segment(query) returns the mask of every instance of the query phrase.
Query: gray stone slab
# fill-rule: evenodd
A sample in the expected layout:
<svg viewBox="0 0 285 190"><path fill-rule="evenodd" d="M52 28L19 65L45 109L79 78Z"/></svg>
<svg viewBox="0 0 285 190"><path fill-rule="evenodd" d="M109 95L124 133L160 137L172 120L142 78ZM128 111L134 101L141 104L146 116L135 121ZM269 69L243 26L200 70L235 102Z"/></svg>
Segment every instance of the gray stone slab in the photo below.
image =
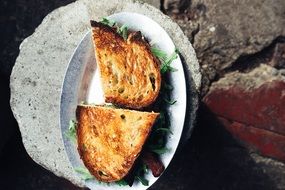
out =
<svg viewBox="0 0 285 190"><path fill-rule="evenodd" d="M201 76L199 72L199 67L194 50L187 38L177 24L173 22L170 18L164 15L157 9L145 3L132 1L114 1L104 0L100 1L86 0L81 0L58 9L46 16L40 26L35 30L34 34L24 40L20 47L20 53L17 59L10 78L11 98L10 102L13 113L19 125L24 145L28 153L36 162L57 175L68 179L79 186L83 185L82 181L74 174L65 152L59 124L60 118L60 100L61 90L65 73L70 59L77 45L89 29L89 20L93 19L97 20L103 17L117 12L126 11L136 12L146 15L154 20L162 26L168 33L177 47L178 47L185 62L185 69L188 77L189 83L188 87L189 97L188 113L186 122L190 125L193 125L198 104L197 92L200 86Z"/></svg>
<svg viewBox="0 0 285 190"><path fill-rule="evenodd" d="M216 1L210 0L194 0L190 1L180 0L165 0L163 5L168 14L175 18L178 23L182 28L186 35L193 41L193 45L196 51L199 62L201 66L201 71L203 76L202 83L202 96L206 94L212 82L216 80L228 69L234 67L238 59L246 55L253 55L267 47L277 38L285 35L284 24L285 26L285 19L284 15L285 9L285 0L248 0L243 1L223 0Z"/></svg>

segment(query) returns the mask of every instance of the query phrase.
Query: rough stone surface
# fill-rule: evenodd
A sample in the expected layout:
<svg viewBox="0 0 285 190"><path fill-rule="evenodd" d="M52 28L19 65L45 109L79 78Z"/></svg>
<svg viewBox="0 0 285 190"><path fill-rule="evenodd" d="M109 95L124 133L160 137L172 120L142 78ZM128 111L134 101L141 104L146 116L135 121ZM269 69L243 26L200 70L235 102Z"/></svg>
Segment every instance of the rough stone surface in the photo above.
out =
<svg viewBox="0 0 285 190"><path fill-rule="evenodd" d="M156 190L174 190L178 189L183 190L193 189L198 190L202 190L209 189L213 190L228 189L232 190L243 189L253 189L266 190L270 189L275 190L284 190L285 186L285 164L269 158L265 158L245 148L228 132L214 114L202 103L201 103L199 108L197 125L190 140L182 150L176 155L168 169L151 189Z"/></svg>
<svg viewBox="0 0 285 190"><path fill-rule="evenodd" d="M213 83L208 94L204 97L203 101L213 113L220 117L223 124L235 137L253 146L264 155L285 161L285 114L284 110L285 104L285 77L283 73L267 65L260 65L259 67L248 73L242 73L236 72L228 74L217 82Z"/></svg>
<svg viewBox="0 0 285 190"><path fill-rule="evenodd" d="M142 0L142 1L151 5L158 9L160 9L160 0Z"/></svg>
<svg viewBox="0 0 285 190"><path fill-rule="evenodd" d="M227 74L225 76L215 83L213 83L210 90L212 89L219 88L229 88L234 86L238 86L247 90L252 90L252 89L260 87L263 83L267 82L271 82L275 80L284 80L285 78L284 74L278 70L270 66L263 64L262 63L259 67L247 73L238 72L238 71Z"/></svg>
<svg viewBox="0 0 285 190"><path fill-rule="evenodd" d="M266 173L268 177L269 178L275 182L275 185L269 188L270 189L276 189L281 190L285 189L285 179L284 181L285 175L285 164L277 161L273 159L263 157L255 153L250 153L251 157L260 168L266 168Z"/></svg>
<svg viewBox="0 0 285 190"><path fill-rule="evenodd" d="M285 69L285 43L279 43L275 45L273 52L273 54L269 63L269 65L270 65L277 68L281 68Z"/></svg>
<svg viewBox="0 0 285 190"><path fill-rule="evenodd" d="M186 36L184 36L179 26L172 21L158 10L146 4L132 1L103 1L81 0L67 6L57 9L47 16L36 30L34 34L24 40L20 47L20 53L17 59L10 78L11 98L10 104L15 117L17 119L21 132L24 145L28 153L36 162L58 175L66 178L78 185L82 185L82 181L74 174L66 155L61 137L59 122L59 109L61 90L65 72L67 68L68 62L73 52L80 40L89 29L89 19L98 19L116 12L127 11L137 12L148 16L160 24L168 33L179 48L181 54L187 64L185 68L191 82L188 90L193 93L190 97L190 102L191 114L188 118L188 122L192 125L198 103L197 96L193 96L199 88L201 77L199 71L199 66L193 49Z"/></svg>
<svg viewBox="0 0 285 190"><path fill-rule="evenodd" d="M218 75L233 65L236 60L241 56L255 53L270 45L274 39L285 34L284 26L285 22L284 12L285 12L285 0L278 0L274 1L270 0L259 1L261 0L242 1L222 0L218 1L206 0L194 0L190 1L184 0L164 0L164 10L175 18L186 34L193 43L195 49L201 66L201 71L203 75L202 84L202 95L205 95L212 81L217 80Z"/></svg>
<svg viewBox="0 0 285 190"><path fill-rule="evenodd" d="M252 150L257 152L265 156L274 158L279 160L285 162L285 136L274 132L272 132L269 130L260 129L250 125L241 123L235 121L231 121L222 117L218 118L226 129L237 139L243 143Z"/></svg>

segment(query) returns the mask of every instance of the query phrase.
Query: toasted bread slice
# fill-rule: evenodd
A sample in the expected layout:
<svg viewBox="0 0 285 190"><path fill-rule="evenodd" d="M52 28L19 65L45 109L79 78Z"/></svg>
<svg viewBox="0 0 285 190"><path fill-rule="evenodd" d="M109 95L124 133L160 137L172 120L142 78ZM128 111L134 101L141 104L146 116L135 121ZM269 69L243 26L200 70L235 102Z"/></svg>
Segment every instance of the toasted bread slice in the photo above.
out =
<svg viewBox="0 0 285 190"><path fill-rule="evenodd" d="M78 151L85 165L88 169L98 180L106 182L118 181L124 177L129 171L139 155L144 144L159 113L144 112L121 109L116 109L108 107L80 105L77 107L76 114L78 123L77 126Z"/></svg>
<svg viewBox="0 0 285 190"><path fill-rule="evenodd" d="M149 106L158 96L161 84L160 63L159 61L151 52L149 44L145 41L140 32L133 32L129 34L126 41L117 33L115 29L92 20L91 22L96 60L99 67L103 89L105 96L105 101L111 103L131 108L137 109Z"/></svg>

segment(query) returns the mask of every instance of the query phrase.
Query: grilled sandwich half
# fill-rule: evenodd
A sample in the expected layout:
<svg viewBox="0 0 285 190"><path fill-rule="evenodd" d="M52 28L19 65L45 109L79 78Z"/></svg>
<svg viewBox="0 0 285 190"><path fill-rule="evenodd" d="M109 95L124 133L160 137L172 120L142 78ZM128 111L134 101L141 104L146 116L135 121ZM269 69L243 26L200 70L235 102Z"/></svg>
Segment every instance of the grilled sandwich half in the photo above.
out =
<svg viewBox="0 0 285 190"><path fill-rule="evenodd" d="M91 173L99 180L105 182L111 182L120 180L127 174L133 165L136 159L139 155L146 140L156 119L159 114L152 112L145 112L99 106L94 106L80 105L77 107L76 114L78 123L77 126L78 151L85 165Z"/></svg>
<svg viewBox="0 0 285 190"><path fill-rule="evenodd" d="M152 54L149 44L144 39L140 32L130 32L127 39L125 40L117 33L116 29L95 21L91 21L93 42L94 43L96 60L99 67L103 89L105 97L105 101L111 103L130 108L139 109L148 106L153 103L158 96L161 84L160 64L159 60Z"/></svg>

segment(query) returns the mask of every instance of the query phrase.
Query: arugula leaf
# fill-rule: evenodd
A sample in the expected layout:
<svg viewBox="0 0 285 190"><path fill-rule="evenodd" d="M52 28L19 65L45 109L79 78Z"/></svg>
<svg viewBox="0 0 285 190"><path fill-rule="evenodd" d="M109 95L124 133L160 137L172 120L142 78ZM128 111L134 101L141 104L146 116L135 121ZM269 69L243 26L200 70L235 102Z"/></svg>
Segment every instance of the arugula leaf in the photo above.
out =
<svg viewBox="0 0 285 190"><path fill-rule="evenodd" d="M140 163L136 169L135 175L134 178L139 181L145 186L148 186L149 184L148 179L147 181L144 177L145 173L149 172L148 171L147 165L142 162L140 162Z"/></svg>
<svg viewBox="0 0 285 190"><path fill-rule="evenodd" d="M128 33L128 29L126 25L125 24L120 27L118 27L115 21L108 19L105 17L104 18L103 16L102 21L99 22L106 25L107 25L111 27L112 27L116 26L117 30L117 33L123 37L125 41L126 39L127 41Z"/></svg>
<svg viewBox="0 0 285 190"><path fill-rule="evenodd" d="M159 155L163 154L169 151L169 149L165 147L160 148L152 149L151 150L151 151Z"/></svg>
<svg viewBox="0 0 285 190"><path fill-rule="evenodd" d="M114 182L120 186L124 186L129 185L124 179L121 179L121 180Z"/></svg>
<svg viewBox="0 0 285 190"><path fill-rule="evenodd" d="M167 53L166 53L163 51L157 48L153 47L151 47L151 52L162 61L164 62L167 58Z"/></svg>
<svg viewBox="0 0 285 190"><path fill-rule="evenodd" d="M102 21L99 22L106 25L107 25L111 27L112 27L117 23L115 21L108 19L105 17L104 18L103 16Z"/></svg>
<svg viewBox="0 0 285 190"><path fill-rule="evenodd" d="M160 134L155 134L157 135L152 135L156 138L155 141L147 145L148 150L152 151L153 150L160 149L164 147L165 147L165 142L166 142L164 137L165 137L164 135Z"/></svg>
<svg viewBox="0 0 285 190"><path fill-rule="evenodd" d="M94 179L94 176L89 173L91 172L87 171L89 170L83 167L78 167L73 169L78 173L81 174L81 178L84 180L87 180Z"/></svg>
<svg viewBox="0 0 285 190"><path fill-rule="evenodd" d="M169 64L163 63L161 66L161 73L163 74L167 72L173 72L177 71L177 69L170 66Z"/></svg>
<svg viewBox="0 0 285 190"><path fill-rule="evenodd" d="M165 117L164 112L161 112L159 115L159 116L154 126L155 128L159 128L163 126L165 123Z"/></svg>
<svg viewBox="0 0 285 190"><path fill-rule="evenodd" d="M153 47L152 46L151 50L154 55L160 59L162 63L161 66L161 73L163 74L167 72L173 72L177 71L177 69L170 66L171 62L177 58L178 56L177 52L179 51L176 48L175 50L168 58L167 53L157 48Z"/></svg>
<svg viewBox="0 0 285 190"><path fill-rule="evenodd" d="M69 125L68 131L65 133L66 137L74 143L75 143L77 138L76 133L76 122L74 120L70 120Z"/></svg>
<svg viewBox="0 0 285 190"><path fill-rule="evenodd" d="M176 49L167 59L165 62L166 64L170 65L170 63L178 57L178 55L176 51Z"/></svg>
<svg viewBox="0 0 285 190"><path fill-rule="evenodd" d="M172 85L168 84L165 82L163 84L163 89L170 91L172 91L174 89Z"/></svg>
<svg viewBox="0 0 285 190"><path fill-rule="evenodd" d="M148 171L147 165L143 163L141 163L141 164L137 171L137 175L139 175L147 173Z"/></svg>
<svg viewBox="0 0 285 190"><path fill-rule="evenodd" d="M117 32L125 39L123 40L127 40L128 36L128 28L125 24L123 25L119 28L118 28Z"/></svg>
<svg viewBox="0 0 285 190"><path fill-rule="evenodd" d="M158 131L162 131L167 132L173 134L171 130L168 128L159 128L155 130Z"/></svg>
<svg viewBox="0 0 285 190"><path fill-rule="evenodd" d="M148 179L147 181L144 177L140 176L135 176L135 179L139 180L144 186L148 186L149 184Z"/></svg>
<svg viewBox="0 0 285 190"><path fill-rule="evenodd" d="M169 100L165 98L163 100L170 105L174 105L177 101L178 100Z"/></svg>
<svg viewBox="0 0 285 190"><path fill-rule="evenodd" d="M147 173L148 172L148 168L146 164L143 164L143 165L142 169L144 173Z"/></svg>

